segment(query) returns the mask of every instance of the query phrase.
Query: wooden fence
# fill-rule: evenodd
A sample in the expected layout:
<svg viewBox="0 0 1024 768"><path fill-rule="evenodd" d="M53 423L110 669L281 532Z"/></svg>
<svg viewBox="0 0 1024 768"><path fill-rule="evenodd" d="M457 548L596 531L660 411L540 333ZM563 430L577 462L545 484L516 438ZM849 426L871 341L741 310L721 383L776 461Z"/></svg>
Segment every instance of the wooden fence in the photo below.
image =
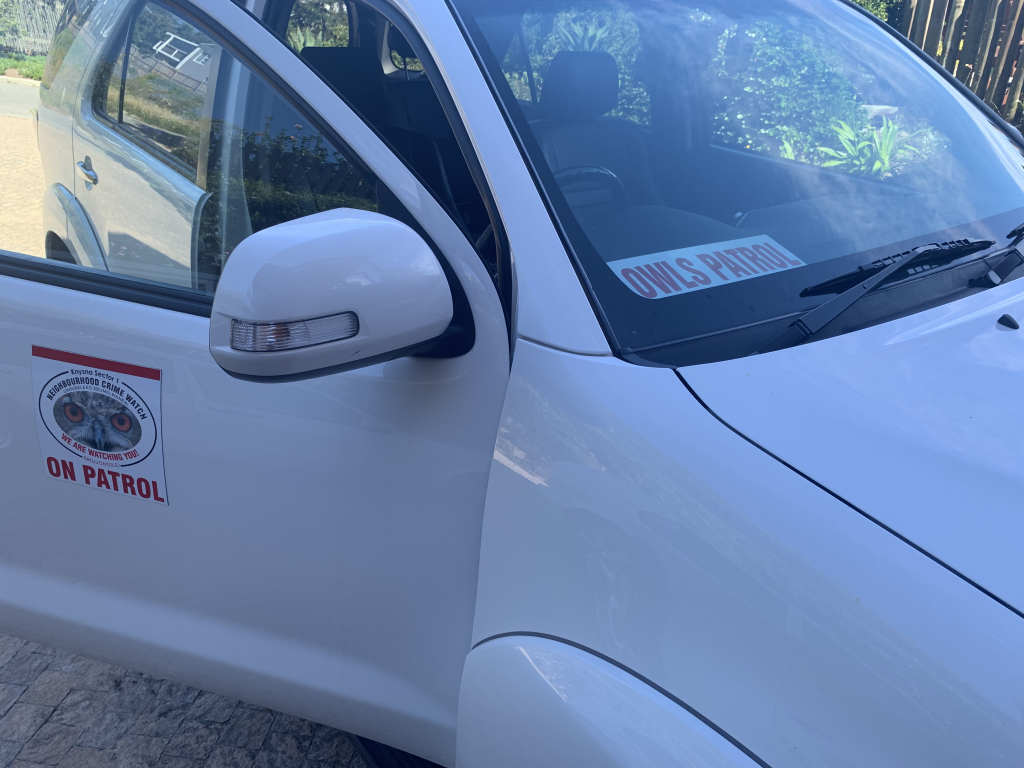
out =
<svg viewBox="0 0 1024 768"><path fill-rule="evenodd" d="M63 1L53 2L44 2L44 0L20 0L16 3L17 7L16 29L11 34L0 36L0 45L5 48L28 54L46 54L55 28L63 8Z"/></svg>
<svg viewBox="0 0 1024 768"><path fill-rule="evenodd" d="M1024 85L1024 0L903 0L901 31L1008 120L1014 123L1024 116L1024 106L1021 102Z"/></svg>

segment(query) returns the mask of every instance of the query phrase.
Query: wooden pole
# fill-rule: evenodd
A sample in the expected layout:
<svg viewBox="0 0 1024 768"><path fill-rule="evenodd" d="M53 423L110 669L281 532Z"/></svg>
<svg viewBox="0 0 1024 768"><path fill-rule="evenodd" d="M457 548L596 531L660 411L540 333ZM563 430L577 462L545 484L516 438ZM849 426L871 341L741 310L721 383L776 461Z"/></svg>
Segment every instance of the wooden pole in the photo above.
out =
<svg viewBox="0 0 1024 768"><path fill-rule="evenodd" d="M942 0L918 0L917 7L910 37L911 41L920 47L924 48L924 43L932 10L932 5L936 2L942 2Z"/></svg>
<svg viewBox="0 0 1024 768"><path fill-rule="evenodd" d="M904 0L903 9L903 14L900 31L905 37L910 38L913 21L918 3L918 0Z"/></svg>
<svg viewBox="0 0 1024 768"><path fill-rule="evenodd" d="M960 57L960 49L964 31L965 22L970 11L970 4L964 0L955 0L947 26L947 33L943 43L943 52L941 62L944 68L952 74L956 72L956 64Z"/></svg>
<svg viewBox="0 0 1024 768"><path fill-rule="evenodd" d="M972 6L965 36L963 47L960 53L959 65L957 69L957 76L963 83L968 84L974 73L973 68L977 59L983 34L992 5L995 0L975 0Z"/></svg>
<svg viewBox="0 0 1024 768"><path fill-rule="evenodd" d="M990 8L978 55L970 81L968 85L975 93L984 92L988 78L991 63L992 51L997 43L1005 13L1007 0L995 0Z"/></svg>
<svg viewBox="0 0 1024 768"><path fill-rule="evenodd" d="M933 57L937 57L939 52L939 45L942 38L942 33L949 5L949 0L933 0L932 10L930 16L924 41L923 49Z"/></svg>
<svg viewBox="0 0 1024 768"><path fill-rule="evenodd" d="M1021 12L1024 7L1024 0L1010 0L1011 6L1003 37L1000 43L999 56L993 70L989 86L983 98L1001 112L1003 99L1020 46L1021 30Z"/></svg>
<svg viewBox="0 0 1024 768"><path fill-rule="evenodd" d="M1017 114L1024 85L1024 46L1022 46L1017 59L1015 71L1009 97L1006 105L1005 112L1007 121L1012 123L1015 119Z"/></svg>

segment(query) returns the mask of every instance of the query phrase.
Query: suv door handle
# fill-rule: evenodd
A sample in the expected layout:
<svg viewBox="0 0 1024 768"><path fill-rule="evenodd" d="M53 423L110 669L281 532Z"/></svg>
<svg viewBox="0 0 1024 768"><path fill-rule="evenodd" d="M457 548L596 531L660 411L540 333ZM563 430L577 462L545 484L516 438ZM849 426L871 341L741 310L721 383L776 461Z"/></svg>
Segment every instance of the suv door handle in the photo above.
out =
<svg viewBox="0 0 1024 768"><path fill-rule="evenodd" d="M85 181L94 185L98 183L98 175L92 170L86 167L85 162L79 162L76 164L80 175L82 176Z"/></svg>

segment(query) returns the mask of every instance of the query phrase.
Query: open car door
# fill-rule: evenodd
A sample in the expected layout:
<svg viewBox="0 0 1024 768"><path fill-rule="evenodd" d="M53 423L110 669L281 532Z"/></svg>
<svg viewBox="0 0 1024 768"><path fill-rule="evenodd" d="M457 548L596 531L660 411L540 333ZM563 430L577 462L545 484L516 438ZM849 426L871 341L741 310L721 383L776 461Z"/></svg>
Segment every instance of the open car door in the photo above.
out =
<svg viewBox="0 0 1024 768"><path fill-rule="evenodd" d="M75 109L93 109L95 88L104 88L104 135L132 154L134 163L101 169L115 154L92 157L97 189L75 190L108 271L5 252L0 258L0 628L327 723L448 764L454 760L456 711L463 662L470 645L484 496L509 370L508 338L501 304L488 271L459 225L376 133L282 41L231 0L159 3L111 0L81 5L67 55L48 88L76 94ZM344 207L378 211L417 227L447 264L454 291L463 293L476 338L464 355L440 359L411 357L296 383L258 383L230 376L215 363L209 350L209 318L219 270L248 233L318 211ZM198 65L190 75L162 55L173 42ZM157 193L174 186L201 191L194 197ZM181 222L189 222L191 244L182 249ZM131 241L139 244L137 253L110 251ZM131 193L149 185L145 201Z"/></svg>

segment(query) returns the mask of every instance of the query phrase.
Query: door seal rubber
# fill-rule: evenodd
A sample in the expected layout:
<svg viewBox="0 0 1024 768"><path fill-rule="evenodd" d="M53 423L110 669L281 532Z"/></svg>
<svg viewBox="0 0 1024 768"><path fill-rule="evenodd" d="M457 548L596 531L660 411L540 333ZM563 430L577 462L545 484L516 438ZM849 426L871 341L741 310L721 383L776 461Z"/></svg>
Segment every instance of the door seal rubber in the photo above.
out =
<svg viewBox="0 0 1024 768"><path fill-rule="evenodd" d="M26 280L58 287L207 318L211 316L213 301L212 295L201 294L191 289L137 279L67 263L30 256L19 255L8 251L0 250L0 276Z"/></svg>

